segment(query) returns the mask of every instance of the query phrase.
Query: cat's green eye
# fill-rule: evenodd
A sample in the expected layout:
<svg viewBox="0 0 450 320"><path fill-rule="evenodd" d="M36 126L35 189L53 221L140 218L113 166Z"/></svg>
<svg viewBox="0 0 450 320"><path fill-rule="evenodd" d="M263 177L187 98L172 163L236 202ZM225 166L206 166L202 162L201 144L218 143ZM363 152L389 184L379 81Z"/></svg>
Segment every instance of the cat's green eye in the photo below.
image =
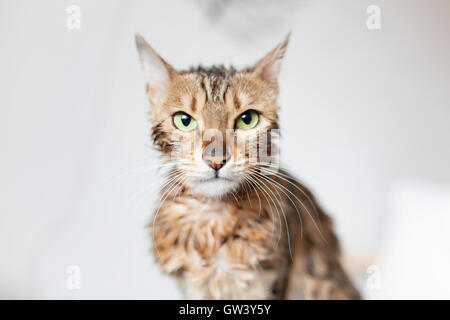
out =
<svg viewBox="0 0 450 320"><path fill-rule="evenodd" d="M248 130L253 128L258 124L259 120L259 113L254 110L248 110L243 113L237 118L235 126L239 129Z"/></svg>
<svg viewBox="0 0 450 320"><path fill-rule="evenodd" d="M176 127L180 130L185 131L191 131L195 129L197 125L196 120L189 115L183 112L177 112L173 117L173 122Z"/></svg>

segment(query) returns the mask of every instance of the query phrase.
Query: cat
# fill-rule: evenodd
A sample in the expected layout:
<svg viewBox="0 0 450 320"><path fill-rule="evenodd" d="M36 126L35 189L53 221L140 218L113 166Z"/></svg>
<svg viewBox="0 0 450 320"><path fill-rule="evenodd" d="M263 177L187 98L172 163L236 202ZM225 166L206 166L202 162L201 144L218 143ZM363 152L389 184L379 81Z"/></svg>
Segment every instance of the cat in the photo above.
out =
<svg viewBox="0 0 450 320"><path fill-rule="evenodd" d="M240 71L222 66L206 68L200 67L178 72L157 54L141 35L136 35L136 44L146 81L146 93L151 106L150 111L154 146L164 158L164 165L170 168L166 181L161 190L161 200L154 213L150 227L153 240L153 253L162 270L176 277L186 299L359 299L360 296L341 265L339 245L329 217L324 213L310 191L285 170L279 169L275 158L277 146L274 142L279 128L277 111L278 81L280 66L288 44L290 35L252 67ZM263 157L254 151L265 148L267 157Z"/></svg>

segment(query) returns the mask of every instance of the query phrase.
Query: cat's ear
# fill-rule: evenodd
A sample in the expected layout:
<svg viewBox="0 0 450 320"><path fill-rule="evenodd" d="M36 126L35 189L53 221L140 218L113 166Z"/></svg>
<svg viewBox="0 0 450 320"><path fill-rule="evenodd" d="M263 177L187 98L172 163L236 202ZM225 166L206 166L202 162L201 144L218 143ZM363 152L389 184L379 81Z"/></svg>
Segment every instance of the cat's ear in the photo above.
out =
<svg viewBox="0 0 450 320"><path fill-rule="evenodd" d="M141 35L136 34L135 39L137 48L147 84L148 97L153 105L161 102L161 100L172 78L175 76L176 72L171 66L160 57Z"/></svg>
<svg viewBox="0 0 450 320"><path fill-rule="evenodd" d="M261 59L251 68L251 72L256 74L263 80L267 82L272 86L277 87L277 82L281 67L281 63L285 54L290 37L291 33L290 31L283 41L279 44L271 51L265 56Z"/></svg>

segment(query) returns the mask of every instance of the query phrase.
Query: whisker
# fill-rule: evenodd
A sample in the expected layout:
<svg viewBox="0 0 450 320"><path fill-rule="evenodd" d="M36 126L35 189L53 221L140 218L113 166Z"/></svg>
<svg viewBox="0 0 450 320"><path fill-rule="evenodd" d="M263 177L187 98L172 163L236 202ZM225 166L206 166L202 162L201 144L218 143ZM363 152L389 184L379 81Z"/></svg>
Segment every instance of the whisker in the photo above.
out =
<svg viewBox="0 0 450 320"><path fill-rule="evenodd" d="M265 192L270 199L274 206L278 217L281 221L281 215L275 202L271 195L263 188L261 186L261 190ZM277 241L277 245L275 246L279 246L278 245L281 240L282 233L281 224L279 224L279 235ZM270 189L257 177L253 176L253 177L257 182L258 184L261 183L268 189Z"/></svg>
<svg viewBox="0 0 450 320"><path fill-rule="evenodd" d="M251 189L247 180L244 180L243 183L244 190L248 200L249 204L251 208L252 210L253 208L250 198L250 195Z"/></svg>
<svg viewBox="0 0 450 320"><path fill-rule="evenodd" d="M258 168L260 169L264 169L271 174L277 176L284 181L288 182L290 184L302 193L307 199L310 202L311 206L313 209L316 216L319 217L319 214L313 200L310 197L305 191L300 188L295 184L291 181L288 179L295 180L291 177L281 172L276 172L268 168L260 167ZM282 177L280 176L284 176L287 178Z"/></svg>
<svg viewBox="0 0 450 320"><path fill-rule="evenodd" d="M248 175L247 174L246 178L250 180L255 187L256 189L254 190L258 190L262 191L262 195L266 201L270 208L271 212L273 212L273 210L272 206L269 201L267 197L263 191L261 186L255 180L252 176ZM272 233L275 233L275 223L272 216L271 215L272 221ZM261 205L261 201L259 210L260 214L261 214L262 209ZM259 196L258 197L260 200Z"/></svg>
<svg viewBox="0 0 450 320"><path fill-rule="evenodd" d="M152 237L153 243L159 258L160 258L160 254L157 245L155 245L155 223L160 210L167 198L175 189L175 188L183 182L184 177L181 177L181 180L177 180L168 190L163 193L164 198L161 200L162 196L160 199L160 203L158 208L153 217L152 226Z"/></svg>
<svg viewBox="0 0 450 320"><path fill-rule="evenodd" d="M259 204L259 214L261 214L261 208L262 210L261 201L258 190L255 188L254 190L257 196ZM245 181L249 184L249 189L253 184L245 175L244 177Z"/></svg>
<svg viewBox="0 0 450 320"><path fill-rule="evenodd" d="M154 172L155 168L158 171L163 168L170 167L174 166L174 164L166 164L150 165L147 164L129 169L115 176L110 179L110 183L113 183L120 179L131 175L138 172L146 171L150 172Z"/></svg>
<svg viewBox="0 0 450 320"><path fill-rule="evenodd" d="M144 187L136 192L131 196L130 200L133 200L140 195L145 192L154 185L160 181L153 181L152 183L148 184ZM160 189L163 189L166 184L171 181L171 179L175 177L177 175L181 174L181 173L175 170L174 171L168 174L167 178L170 178L169 181L168 181L161 186Z"/></svg>
<svg viewBox="0 0 450 320"><path fill-rule="evenodd" d="M321 228L317 225L316 220L302 201L293 193L287 188L284 186L278 183L277 184L283 188L293 196L302 206L311 218L312 221L319 233L322 238L326 243L327 241L322 232L321 233ZM301 189L300 189L294 184L290 182L291 184L295 186L296 188L304 193ZM312 202L311 202L313 209L316 210L316 209ZM283 178L281 177L277 177L281 179ZM287 180L283 179L284 180L288 182ZM318 216L318 213L315 215ZM320 219L318 222L319 222L320 225ZM259 168L262 169L264 168Z"/></svg>
<svg viewBox="0 0 450 320"><path fill-rule="evenodd" d="M151 183L139 191L140 194L138 195L135 194L135 195L127 201L131 202L132 201L139 196L141 199L135 204L134 209L135 210L136 210L140 207L141 203L145 200L148 194L154 189L150 188L156 183L159 181L154 181L156 182ZM174 176L171 176L171 178L160 186L159 189L161 190L169 184L173 182L178 177Z"/></svg>
<svg viewBox="0 0 450 320"><path fill-rule="evenodd" d="M273 183L273 185L279 189L287 198L292 204L297 213L297 217L298 216L301 229L300 231L301 233L301 238L303 238L303 223L301 215L297 206L290 196L284 191L282 187L285 187L281 185L281 187L280 187L276 181L266 176L262 175L260 176L262 177L268 181Z"/></svg>
<svg viewBox="0 0 450 320"><path fill-rule="evenodd" d="M277 201L279 206L284 220L287 233L288 242L288 246L291 259L292 258L292 254L290 236L286 215L280 201L280 199L278 199L272 191L264 182L260 180L260 181L267 189L273 196ZM258 173L255 170L251 169L254 173ZM263 176L261 175L257 174L260 176ZM280 196L278 192L279 198ZM280 227L281 229L281 224Z"/></svg>

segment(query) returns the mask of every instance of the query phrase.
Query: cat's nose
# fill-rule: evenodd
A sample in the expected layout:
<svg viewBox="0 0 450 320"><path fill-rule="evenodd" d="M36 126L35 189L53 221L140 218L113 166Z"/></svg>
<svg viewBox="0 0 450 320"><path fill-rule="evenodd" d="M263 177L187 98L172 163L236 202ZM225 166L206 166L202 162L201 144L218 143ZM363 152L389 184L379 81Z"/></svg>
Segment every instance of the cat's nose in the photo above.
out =
<svg viewBox="0 0 450 320"><path fill-rule="evenodd" d="M212 168L217 171L224 166L229 157L225 156L215 156L209 155L204 157L204 161Z"/></svg>

